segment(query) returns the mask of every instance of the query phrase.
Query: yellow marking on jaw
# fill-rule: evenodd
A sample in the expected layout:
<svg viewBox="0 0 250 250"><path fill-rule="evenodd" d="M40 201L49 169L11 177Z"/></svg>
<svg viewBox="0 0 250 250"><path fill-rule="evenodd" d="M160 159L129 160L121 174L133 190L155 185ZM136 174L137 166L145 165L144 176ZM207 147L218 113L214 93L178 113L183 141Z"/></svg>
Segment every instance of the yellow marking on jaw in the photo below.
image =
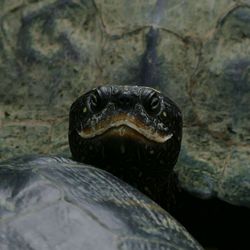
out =
<svg viewBox="0 0 250 250"><path fill-rule="evenodd" d="M86 113L87 111L87 107L84 107L82 111L84 112L82 113Z"/></svg>

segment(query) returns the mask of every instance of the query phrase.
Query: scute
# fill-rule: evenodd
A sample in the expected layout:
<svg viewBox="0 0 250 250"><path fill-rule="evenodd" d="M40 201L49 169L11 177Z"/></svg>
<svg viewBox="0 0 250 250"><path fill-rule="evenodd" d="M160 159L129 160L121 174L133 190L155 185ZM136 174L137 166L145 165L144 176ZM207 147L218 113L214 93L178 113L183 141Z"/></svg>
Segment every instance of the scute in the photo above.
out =
<svg viewBox="0 0 250 250"><path fill-rule="evenodd" d="M201 56L197 70L192 79L192 85L189 90L192 102L192 112L186 113L186 127L183 132L183 144L182 151L179 163L176 168L182 187L201 198L218 198L235 205L250 207L250 149L249 138L250 115L249 111L250 99L250 79L249 75L250 63L249 56L250 52L249 27L249 22L245 21L250 18L250 7L244 6L236 6L219 20L216 28L208 39L204 43L201 50ZM193 117L193 121L188 121L189 117Z"/></svg>

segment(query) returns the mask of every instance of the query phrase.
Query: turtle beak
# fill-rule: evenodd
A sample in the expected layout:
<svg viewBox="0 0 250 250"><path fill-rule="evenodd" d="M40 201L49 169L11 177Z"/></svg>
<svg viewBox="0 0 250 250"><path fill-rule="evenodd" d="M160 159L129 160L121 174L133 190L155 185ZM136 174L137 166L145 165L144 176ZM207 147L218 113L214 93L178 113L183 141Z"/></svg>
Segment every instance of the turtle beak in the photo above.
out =
<svg viewBox="0 0 250 250"><path fill-rule="evenodd" d="M103 135L109 136L122 137L137 138L141 137L147 140L157 143L164 143L174 135L172 133L168 134L163 134L148 126L147 126L134 117L129 116L125 114L123 115L118 115L112 118L112 120L106 120L99 123L95 126L87 129L83 129L77 133L84 139L88 139Z"/></svg>

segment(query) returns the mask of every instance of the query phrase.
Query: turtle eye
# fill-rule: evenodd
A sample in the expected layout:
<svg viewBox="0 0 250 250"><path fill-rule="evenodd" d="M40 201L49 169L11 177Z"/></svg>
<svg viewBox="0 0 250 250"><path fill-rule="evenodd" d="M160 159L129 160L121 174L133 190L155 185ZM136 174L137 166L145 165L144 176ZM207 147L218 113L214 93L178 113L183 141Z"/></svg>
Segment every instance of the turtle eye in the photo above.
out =
<svg viewBox="0 0 250 250"><path fill-rule="evenodd" d="M160 112L161 108L161 101L157 93L156 93L152 91L150 93L146 93L146 94L142 96L142 103L144 107L144 108L148 114L152 115L156 115Z"/></svg>
<svg viewBox="0 0 250 250"><path fill-rule="evenodd" d="M94 93L91 93L89 97L87 102L89 110L93 112L100 112L106 105L105 97L104 99L101 95L101 92L97 89L92 92Z"/></svg>

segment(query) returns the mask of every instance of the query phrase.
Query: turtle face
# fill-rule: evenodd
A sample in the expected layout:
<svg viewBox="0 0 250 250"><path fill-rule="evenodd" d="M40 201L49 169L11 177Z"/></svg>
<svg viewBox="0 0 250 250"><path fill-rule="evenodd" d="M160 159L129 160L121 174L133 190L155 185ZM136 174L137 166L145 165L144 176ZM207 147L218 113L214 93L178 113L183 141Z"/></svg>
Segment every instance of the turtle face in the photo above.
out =
<svg viewBox="0 0 250 250"><path fill-rule="evenodd" d="M164 171L166 172L172 169L177 159L179 153L181 141L182 122L181 113L179 109L171 100L152 88L135 86L103 86L92 90L81 96L72 104L70 112L69 131L69 143L73 158L78 161L94 165L106 169L120 177L124 176L127 171L136 175L142 172L150 172L151 175Z"/></svg>

